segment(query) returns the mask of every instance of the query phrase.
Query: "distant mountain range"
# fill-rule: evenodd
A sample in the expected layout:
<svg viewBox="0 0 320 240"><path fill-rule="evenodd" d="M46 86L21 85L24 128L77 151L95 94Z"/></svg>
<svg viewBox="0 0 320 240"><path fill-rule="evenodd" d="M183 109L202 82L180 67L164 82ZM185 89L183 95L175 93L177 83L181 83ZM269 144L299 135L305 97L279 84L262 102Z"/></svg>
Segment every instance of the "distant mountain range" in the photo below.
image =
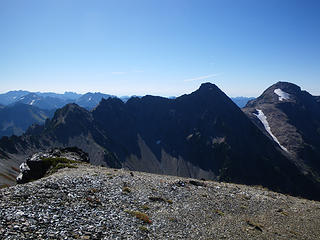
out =
<svg viewBox="0 0 320 240"><path fill-rule="evenodd" d="M64 94L60 94L49 92L34 92L21 91L11 91L4 94L0 94L0 109L5 107L7 109L3 112L10 111L12 114L5 116L0 112L0 136L10 136L14 134L19 136L25 132L27 128L33 124L43 124L45 119L45 118L52 117L55 110L64 106L70 103L74 103L88 110L91 110L96 107L103 98L107 99L111 97L115 98L117 96L97 92L95 93L78 94L73 92L65 92ZM239 107L243 107L247 102L254 98L238 97L232 99ZM124 96L119 98L124 102L128 101L132 97ZM170 97L170 99L174 99L176 97ZM25 112L31 113L25 115ZM23 120L16 121L19 119L25 119Z"/></svg>
<svg viewBox="0 0 320 240"><path fill-rule="evenodd" d="M54 147L76 146L89 153L92 164L150 172L217 180L264 186L274 190L302 196L313 199L320 199L319 169L316 160L319 149L317 141L320 133L317 129L319 106L316 98L306 93L301 93L302 99L294 96L300 93L298 88L295 93L287 83L279 83L268 90L256 100L251 100L243 111L238 107L214 84L206 83L193 93L172 99L152 96L136 97L131 98L125 103L117 98L102 99L96 108L90 111L75 104L69 104L57 110L51 120L47 120L44 125L33 125L20 137L3 137L0 141L0 154L3 166L0 178L4 183L8 183L10 178L21 161L32 153ZM302 131L300 143L294 131L284 131L288 135L285 139L273 129L286 123L296 126L297 132ZM287 114L283 118L275 114L273 124L268 109L283 106ZM295 155L294 151L301 146L302 150Z"/></svg>
<svg viewBox="0 0 320 240"><path fill-rule="evenodd" d="M21 103L30 105L35 106L42 109L50 110L60 108L69 103L77 103L78 105L90 110L96 106L101 100L103 98L115 97L116 96L105 94L99 93L93 93L79 94L72 92L65 92L64 94L60 94L49 92L43 92L45 93L37 92L20 91L11 91L0 95L0 105L9 105L17 103Z"/></svg>
<svg viewBox="0 0 320 240"><path fill-rule="evenodd" d="M12 91L4 94L0 94L0 137L5 136L17 135L18 136L22 134L33 124L44 124L46 119L52 117L56 109L60 108L70 103L75 103L89 110L93 109L94 107L98 105L102 98L114 97L115 96L99 93L87 93L83 95L71 92L66 92L63 94L59 94L48 92L44 93L36 92L38 93L33 93L26 91Z"/></svg>
<svg viewBox="0 0 320 240"><path fill-rule="evenodd" d="M0 104L5 105L7 105L15 103L19 101L23 97L31 94L35 94L37 98L41 98L42 99L48 97L56 99L65 100L71 101L69 100L75 100L81 97L83 95L72 92L65 92L64 94L60 94L51 92L32 92L20 90L17 91L10 91L6 93L0 94Z"/></svg>
<svg viewBox="0 0 320 240"><path fill-rule="evenodd" d="M6 93L0 95L0 105L8 105L13 104L18 102L38 107L38 108L51 110L59 108L69 103L75 103L84 108L90 110L98 105L102 98L116 97L117 96L102 93L98 92L94 93L89 92L85 94L79 94L72 92L66 92L63 94L59 94L51 92L32 92L20 90L18 91L10 91ZM230 99L233 101L240 107L244 107L246 103L255 98L249 97L236 97ZM140 97L138 96L123 96L119 98L126 103L131 97ZM177 97L169 97L169 99L173 99Z"/></svg>

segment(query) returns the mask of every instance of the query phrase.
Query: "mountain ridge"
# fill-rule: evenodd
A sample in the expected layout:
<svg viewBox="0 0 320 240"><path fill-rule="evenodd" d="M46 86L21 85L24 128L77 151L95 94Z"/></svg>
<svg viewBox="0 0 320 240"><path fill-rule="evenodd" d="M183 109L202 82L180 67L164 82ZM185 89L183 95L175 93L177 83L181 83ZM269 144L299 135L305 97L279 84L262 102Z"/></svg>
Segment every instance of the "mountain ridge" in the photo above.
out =
<svg viewBox="0 0 320 240"><path fill-rule="evenodd" d="M131 98L125 103L116 98L110 98L101 101L95 109L88 111L75 104L70 104L57 111L52 119L47 121L44 126L31 128L19 141L24 145L24 151L35 151L42 148L76 146L89 153L92 163L157 173L209 179L217 179L239 183L263 185L275 190L297 194L316 199L319 186L314 179L304 175L287 158L287 154L275 143L260 131L232 101L214 84L208 83L201 85L199 89L192 93L173 99L159 97L147 96L140 98ZM14 149L21 146L10 145L10 141L6 144ZM3 152L7 151L0 142Z"/></svg>

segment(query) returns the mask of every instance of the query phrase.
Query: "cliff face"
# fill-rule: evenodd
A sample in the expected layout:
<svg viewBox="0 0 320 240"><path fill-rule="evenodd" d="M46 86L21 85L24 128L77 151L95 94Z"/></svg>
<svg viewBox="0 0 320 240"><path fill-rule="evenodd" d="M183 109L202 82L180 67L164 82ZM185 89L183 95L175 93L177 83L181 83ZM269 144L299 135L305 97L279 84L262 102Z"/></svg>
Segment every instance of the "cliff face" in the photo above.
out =
<svg viewBox="0 0 320 240"><path fill-rule="evenodd" d="M276 193L257 187L198 180L171 176L157 175L146 173L112 169L84 164L79 164L74 168L64 168L50 176L28 183L0 190L0 236L5 239L145 239L297 239L317 239L320 234L320 206L319 202L305 200Z"/></svg>

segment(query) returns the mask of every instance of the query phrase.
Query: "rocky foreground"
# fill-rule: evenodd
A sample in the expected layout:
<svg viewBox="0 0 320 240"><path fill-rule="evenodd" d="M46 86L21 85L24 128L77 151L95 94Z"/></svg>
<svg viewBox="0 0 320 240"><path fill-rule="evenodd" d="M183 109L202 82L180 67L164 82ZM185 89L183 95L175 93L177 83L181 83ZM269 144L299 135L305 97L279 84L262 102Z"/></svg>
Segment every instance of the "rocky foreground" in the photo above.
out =
<svg viewBox="0 0 320 240"><path fill-rule="evenodd" d="M84 164L77 164L71 168L65 168L47 177L28 183L0 190L0 239L320 239L320 202L310 201L276 193L257 187L250 187L242 185L195 180L170 176L157 175L146 173L112 169Z"/></svg>

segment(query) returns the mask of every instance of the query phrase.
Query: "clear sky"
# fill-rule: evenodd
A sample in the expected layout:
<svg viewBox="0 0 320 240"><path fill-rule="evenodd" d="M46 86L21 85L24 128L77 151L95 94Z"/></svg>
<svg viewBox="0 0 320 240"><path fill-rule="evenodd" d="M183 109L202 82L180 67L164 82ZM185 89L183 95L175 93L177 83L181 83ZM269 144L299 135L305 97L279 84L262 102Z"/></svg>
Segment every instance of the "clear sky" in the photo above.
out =
<svg viewBox="0 0 320 240"><path fill-rule="evenodd" d="M118 95L140 95L149 94L167 96L178 95L196 90L202 82L213 82L230 96L258 96L269 86L280 80L296 83L313 94L320 95L320 0L152 0L19 0L0 0L0 92L20 89L34 91L53 91L57 92L74 91L81 93L98 91Z"/></svg>

